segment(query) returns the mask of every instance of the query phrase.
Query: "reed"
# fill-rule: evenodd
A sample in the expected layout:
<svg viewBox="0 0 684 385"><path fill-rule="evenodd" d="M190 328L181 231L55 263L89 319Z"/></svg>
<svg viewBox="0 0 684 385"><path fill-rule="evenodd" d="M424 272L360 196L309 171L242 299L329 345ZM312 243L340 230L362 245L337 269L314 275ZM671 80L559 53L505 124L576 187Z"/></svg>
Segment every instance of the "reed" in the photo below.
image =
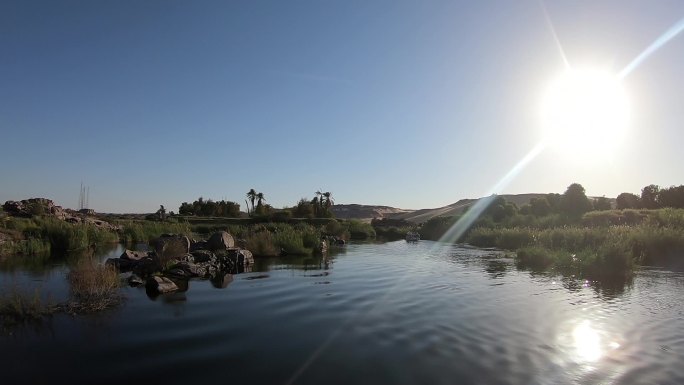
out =
<svg viewBox="0 0 684 385"><path fill-rule="evenodd" d="M98 264L89 259L83 259L74 266L67 275L71 293L71 301L65 305L67 311L71 313L86 313L100 311L118 305L121 301L121 296L119 292L120 282L119 275L115 268L105 265Z"/></svg>

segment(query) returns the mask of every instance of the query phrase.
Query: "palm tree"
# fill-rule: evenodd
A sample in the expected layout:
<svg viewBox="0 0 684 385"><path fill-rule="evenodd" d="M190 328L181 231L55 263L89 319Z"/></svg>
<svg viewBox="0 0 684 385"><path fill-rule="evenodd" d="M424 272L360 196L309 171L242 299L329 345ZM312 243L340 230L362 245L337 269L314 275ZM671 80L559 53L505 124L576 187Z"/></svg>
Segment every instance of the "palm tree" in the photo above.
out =
<svg viewBox="0 0 684 385"><path fill-rule="evenodd" d="M265 197L263 193L261 192L260 192L256 194L257 202L257 206L261 206L262 205L262 201L265 201Z"/></svg>
<svg viewBox="0 0 684 385"><path fill-rule="evenodd" d="M317 200L320 208L322 209L324 205L324 193L319 190L315 192L315 194L318 198Z"/></svg>
<svg viewBox="0 0 684 385"><path fill-rule="evenodd" d="M252 207L252 211L254 211L254 204L257 197L257 193L253 188L251 189L250 189L246 195L249 200L251 203ZM248 210L248 215L249 213L249 205L247 206Z"/></svg>
<svg viewBox="0 0 684 385"><path fill-rule="evenodd" d="M320 208L319 203L319 199L318 197L314 197L311 201L311 205L313 206L314 212L315 217L319 217Z"/></svg>
<svg viewBox="0 0 684 385"><path fill-rule="evenodd" d="M326 192L322 194L324 198L325 201L324 204L326 210L329 210L330 206L334 205L334 201L332 199L332 193L330 192Z"/></svg>

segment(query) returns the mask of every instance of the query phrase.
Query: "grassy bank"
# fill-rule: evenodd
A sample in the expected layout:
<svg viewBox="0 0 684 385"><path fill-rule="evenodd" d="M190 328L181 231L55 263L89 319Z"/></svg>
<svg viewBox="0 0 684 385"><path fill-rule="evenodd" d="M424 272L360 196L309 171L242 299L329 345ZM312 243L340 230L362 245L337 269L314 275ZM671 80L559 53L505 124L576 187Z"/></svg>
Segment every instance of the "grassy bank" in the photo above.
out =
<svg viewBox="0 0 684 385"><path fill-rule="evenodd" d="M96 312L116 307L124 300L119 292L120 280L118 272L112 267L94 263L91 259L86 258L77 263L66 276L70 289L70 296L65 302L57 303L49 299L44 301L41 291L37 289L30 293L14 287L4 290L0 298L0 325L5 333L16 327L41 322L47 317L60 313L75 314L83 314Z"/></svg>
<svg viewBox="0 0 684 385"><path fill-rule="evenodd" d="M18 218L14 217L7 217L2 220L0 231L10 239L0 246L0 255L20 254L31 255L68 252L88 249L97 244L115 243L119 241L118 233L90 224L73 224L49 217Z"/></svg>
<svg viewBox="0 0 684 385"><path fill-rule="evenodd" d="M113 223L121 227L119 234L120 241L127 244L142 243L146 243L153 239L158 237L162 234L168 233L173 234L183 234L190 235L192 232L191 226L186 222L171 222L167 221L163 222L158 221L138 220L120 220Z"/></svg>
<svg viewBox="0 0 684 385"><path fill-rule="evenodd" d="M659 210L625 210L625 212L610 211L586 214L577 225L551 228L517 227L478 227L471 230L465 238L465 242L481 247L494 247L516 251L520 263L537 268L553 268L565 271L571 271L594 277L628 274L638 265L655 265L680 268L684 266L684 210L663 209Z"/></svg>

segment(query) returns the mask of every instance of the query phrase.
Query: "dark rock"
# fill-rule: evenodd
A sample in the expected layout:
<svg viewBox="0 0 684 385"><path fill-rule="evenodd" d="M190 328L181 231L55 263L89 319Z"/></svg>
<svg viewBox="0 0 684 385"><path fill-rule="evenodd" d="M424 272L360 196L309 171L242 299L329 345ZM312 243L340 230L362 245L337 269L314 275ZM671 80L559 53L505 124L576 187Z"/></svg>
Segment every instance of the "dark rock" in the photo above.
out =
<svg viewBox="0 0 684 385"><path fill-rule="evenodd" d="M128 282L130 286L136 286L143 285L145 282L142 278L135 274L133 274L128 278Z"/></svg>
<svg viewBox="0 0 684 385"><path fill-rule="evenodd" d="M209 275L207 270L208 264L198 264L182 261L173 266L169 273L175 276L188 277L205 277ZM181 274L179 270L183 272Z"/></svg>
<svg viewBox="0 0 684 385"><path fill-rule="evenodd" d="M216 288L226 288L233 280L233 275L231 274L226 274L224 275L219 275L211 279L212 286Z"/></svg>
<svg viewBox="0 0 684 385"><path fill-rule="evenodd" d="M192 278L192 274L178 267L174 267L166 271L165 274L180 278Z"/></svg>
<svg viewBox="0 0 684 385"><path fill-rule="evenodd" d="M165 234L150 242L150 245L155 248L157 255L164 260L172 258L180 258L190 251L190 241L188 237L182 235Z"/></svg>
<svg viewBox="0 0 684 385"><path fill-rule="evenodd" d="M191 253L191 254L195 263L204 262L209 262L216 257L214 255L211 251L207 250L197 250L192 252Z"/></svg>
<svg viewBox="0 0 684 385"><path fill-rule="evenodd" d="M158 258L148 256L141 259L134 265L132 269L134 273L142 277L145 277L155 273L161 271L161 265Z"/></svg>
<svg viewBox="0 0 684 385"><path fill-rule="evenodd" d="M204 250L208 249L208 245L207 241L196 241L192 243L191 242L190 251L193 252L199 250Z"/></svg>
<svg viewBox="0 0 684 385"><path fill-rule="evenodd" d="M176 285L173 281L168 278L159 276L152 276L147 279L146 284L146 289L152 292L159 293L161 294L176 291L180 288Z"/></svg>
<svg viewBox="0 0 684 385"><path fill-rule="evenodd" d="M137 264L137 261L127 260L129 259L113 258L108 258L104 264L108 266L112 266L118 270L123 272L132 270Z"/></svg>
<svg viewBox="0 0 684 385"><path fill-rule="evenodd" d="M222 231L221 232L217 232L211 235L207 242L209 250L213 251L224 250L235 247L235 242L233 237L228 232Z"/></svg>
<svg viewBox="0 0 684 385"><path fill-rule="evenodd" d="M128 249L124 251L120 257L121 259L125 259L134 261L138 261L142 259L143 258L148 256L148 252L139 251L135 251L129 250Z"/></svg>

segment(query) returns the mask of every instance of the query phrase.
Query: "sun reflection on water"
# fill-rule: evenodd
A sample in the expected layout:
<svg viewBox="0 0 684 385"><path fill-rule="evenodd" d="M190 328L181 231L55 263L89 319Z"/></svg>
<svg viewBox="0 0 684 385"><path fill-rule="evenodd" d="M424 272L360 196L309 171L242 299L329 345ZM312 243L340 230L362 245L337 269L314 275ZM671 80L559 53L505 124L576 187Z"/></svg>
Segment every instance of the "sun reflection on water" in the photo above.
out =
<svg viewBox="0 0 684 385"><path fill-rule="evenodd" d="M599 334L591 325L590 321L585 320L577 326L574 329L572 333L573 343L577 357L582 361L589 362L594 362L601 358L603 351L601 347L601 338Z"/></svg>
<svg viewBox="0 0 684 385"><path fill-rule="evenodd" d="M583 320L574 323L574 325L567 329L569 333L559 334L561 345L565 347L565 357L576 363L593 364L604 358L608 355L612 355L614 351L620 348L619 337L611 338L598 328L589 320Z"/></svg>

